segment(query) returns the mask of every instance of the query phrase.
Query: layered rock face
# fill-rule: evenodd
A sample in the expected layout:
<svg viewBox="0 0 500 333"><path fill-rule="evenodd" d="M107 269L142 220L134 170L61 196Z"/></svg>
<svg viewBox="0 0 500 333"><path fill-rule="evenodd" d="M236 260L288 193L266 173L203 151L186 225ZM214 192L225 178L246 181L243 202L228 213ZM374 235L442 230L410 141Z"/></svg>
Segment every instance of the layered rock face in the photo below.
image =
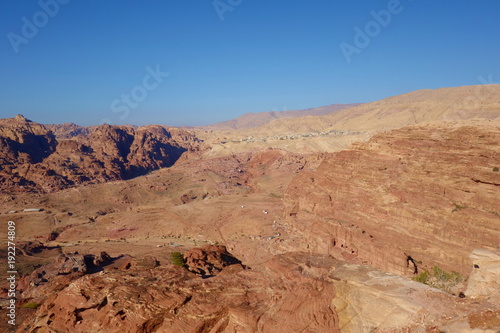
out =
<svg viewBox="0 0 500 333"><path fill-rule="evenodd" d="M0 121L0 176L2 190L19 190L52 191L83 183L98 183L112 180L127 179L142 175L152 170L171 166L186 151L199 150L202 144L195 136L183 130L177 129L168 129L162 126L147 126L138 128L104 125L85 129L73 126L67 131L59 130L66 139L56 138L53 133L44 126L30 121L21 116Z"/></svg>
<svg viewBox="0 0 500 333"><path fill-rule="evenodd" d="M287 218L296 232L302 236L295 241L303 248L313 252L326 253L345 260L373 265L384 270L400 274L410 274L430 270L435 264L448 271L453 270L467 276L473 267L469 256L473 249L481 247L497 247L500 236L500 207L497 202L500 197L500 128L496 126L466 126L436 125L424 127L410 127L375 136L370 142L356 145L354 149L333 154L324 160L315 172L303 172L296 177L287 190L285 198Z"/></svg>

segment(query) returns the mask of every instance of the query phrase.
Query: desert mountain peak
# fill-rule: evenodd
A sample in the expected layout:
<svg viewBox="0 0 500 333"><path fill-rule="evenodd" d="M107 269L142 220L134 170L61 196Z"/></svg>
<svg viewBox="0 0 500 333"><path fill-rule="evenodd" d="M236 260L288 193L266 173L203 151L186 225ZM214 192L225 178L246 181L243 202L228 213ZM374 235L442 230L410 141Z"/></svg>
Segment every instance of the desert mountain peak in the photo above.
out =
<svg viewBox="0 0 500 333"><path fill-rule="evenodd" d="M16 121L17 122L31 122L31 120L27 119L27 118L20 114L19 114L12 119Z"/></svg>

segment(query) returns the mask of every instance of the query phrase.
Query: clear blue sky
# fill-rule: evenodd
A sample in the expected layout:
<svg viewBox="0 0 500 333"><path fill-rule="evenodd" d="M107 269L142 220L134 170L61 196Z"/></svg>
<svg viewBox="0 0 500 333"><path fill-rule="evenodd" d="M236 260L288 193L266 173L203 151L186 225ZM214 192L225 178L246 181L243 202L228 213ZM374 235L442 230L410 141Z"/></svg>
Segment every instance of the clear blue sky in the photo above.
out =
<svg viewBox="0 0 500 333"><path fill-rule="evenodd" d="M494 82L500 82L500 0L471 0L401 0L399 6L393 8L395 0L338 1L330 0L301 1L281 0L153 0L147 1L115 0L46 0L36 1L4 0L0 16L0 119L20 113L37 122L46 123L74 122L83 125L94 125L105 121L115 124L127 123L140 125L154 123L181 126L207 124L233 118L247 112L300 109L338 103L368 102L419 89L480 84L478 77L491 75ZM352 53L348 63L340 47L343 42L355 46L355 27L365 30L367 24L372 29L369 46L358 41L358 53ZM377 26L371 13L389 9L394 10L389 22ZM162 75L155 80L150 74L158 65ZM36 23L36 34L28 26ZM128 102L122 96L132 94ZM52 4L43 10L43 3ZM60 5L56 14L55 1Z"/></svg>

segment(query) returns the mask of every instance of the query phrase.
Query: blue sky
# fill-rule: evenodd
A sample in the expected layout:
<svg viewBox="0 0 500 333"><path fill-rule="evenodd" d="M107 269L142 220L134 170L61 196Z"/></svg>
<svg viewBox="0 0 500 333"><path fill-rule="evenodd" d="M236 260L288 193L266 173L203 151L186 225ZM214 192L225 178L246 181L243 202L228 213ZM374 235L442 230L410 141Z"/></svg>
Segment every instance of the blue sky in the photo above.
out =
<svg viewBox="0 0 500 333"><path fill-rule="evenodd" d="M479 76L491 77L494 82L500 82L500 2L496 0L475 1L463 0L338 1L328 0L305 1L275 0L151 0L147 1L115 0L52 0L28 1L6 0L0 14L0 118L11 117L20 113L37 122L54 123L74 122L81 125L95 125L103 122L142 125L152 123L181 126L207 124L234 118L246 112L276 111L308 108L337 103L367 102L419 89L480 84ZM345 56L346 44L357 50ZM354 40L359 30L364 36Z"/></svg>

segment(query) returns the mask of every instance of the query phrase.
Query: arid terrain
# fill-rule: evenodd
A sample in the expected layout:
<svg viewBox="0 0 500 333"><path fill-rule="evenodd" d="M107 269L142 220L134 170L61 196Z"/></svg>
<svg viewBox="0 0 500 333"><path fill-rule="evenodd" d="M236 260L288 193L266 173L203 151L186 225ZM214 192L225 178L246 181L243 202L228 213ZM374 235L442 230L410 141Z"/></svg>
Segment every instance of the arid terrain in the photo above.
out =
<svg viewBox="0 0 500 333"><path fill-rule="evenodd" d="M6 235L8 220L16 223L17 310L15 327L0 321L1 332L68 332L187 332L208 333L237 332L302 333L435 332L500 332L500 85L486 85L418 91L367 104L313 108L307 116L295 111L284 115L255 114L212 126L196 128L116 126L41 125L22 116L0 120L0 210L2 235ZM9 302L6 269L1 271L1 314L5 319ZM7 239L2 237L1 260L7 263Z"/></svg>

